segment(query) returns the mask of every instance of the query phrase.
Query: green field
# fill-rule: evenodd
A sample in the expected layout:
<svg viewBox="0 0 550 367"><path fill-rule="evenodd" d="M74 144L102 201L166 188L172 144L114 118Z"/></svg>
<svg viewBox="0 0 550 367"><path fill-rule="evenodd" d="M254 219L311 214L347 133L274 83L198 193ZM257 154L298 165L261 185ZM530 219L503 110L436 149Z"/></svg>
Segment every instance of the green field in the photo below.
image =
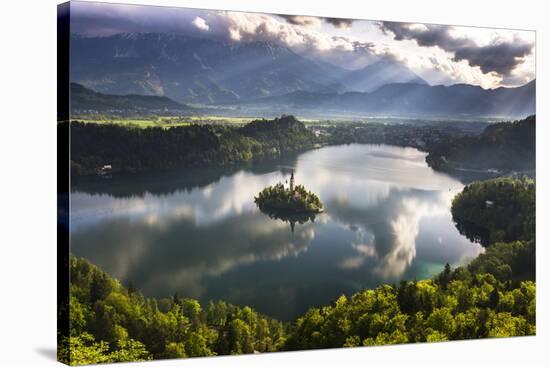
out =
<svg viewBox="0 0 550 367"><path fill-rule="evenodd" d="M142 128L155 127L168 128L180 126L187 126L193 124L216 124L223 125L227 124L236 125L243 125L257 119L257 117L236 117L209 115L201 116L149 116L140 118L136 117L127 118L123 117L102 115L93 115L95 116L86 115L82 116L78 115L72 117L71 121L78 121L86 123L105 124L115 124L133 127ZM301 120L305 123L314 123L319 122L316 120Z"/></svg>
<svg viewBox="0 0 550 367"><path fill-rule="evenodd" d="M193 124L245 124L255 119L252 117L235 117L213 116L185 116L183 117L149 116L141 118L130 118L103 116L73 116L72 120L86 123L107 124L115 124L141 128L154 127L169 128L179 126L187 126Z"/></svg>

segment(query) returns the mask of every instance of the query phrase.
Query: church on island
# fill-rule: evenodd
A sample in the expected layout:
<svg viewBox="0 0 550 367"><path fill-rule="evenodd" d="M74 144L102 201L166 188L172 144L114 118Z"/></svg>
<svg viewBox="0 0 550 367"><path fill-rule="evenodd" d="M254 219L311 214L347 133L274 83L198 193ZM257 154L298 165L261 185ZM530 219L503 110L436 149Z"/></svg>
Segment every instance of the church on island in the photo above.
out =
<svg viewBox="0 0 550 367"><path fill-rule="evenodd" d="M295 184L294 171L292 171L287 189L282 183L278 183L273 186L269 186L263 189L254 200L261 210L268 211L274 211L290 213L319 213L323 211L323 205L318 196L310 191L306 190L304 186Z"/></svg>
<svg viewBox="0 0 550 367"><path fill-rule="evenodd" d="M294 170L292 170L289 182L289 190L294 200L298 200L300 198L300 194L299 192L294 190Z"/></svg>

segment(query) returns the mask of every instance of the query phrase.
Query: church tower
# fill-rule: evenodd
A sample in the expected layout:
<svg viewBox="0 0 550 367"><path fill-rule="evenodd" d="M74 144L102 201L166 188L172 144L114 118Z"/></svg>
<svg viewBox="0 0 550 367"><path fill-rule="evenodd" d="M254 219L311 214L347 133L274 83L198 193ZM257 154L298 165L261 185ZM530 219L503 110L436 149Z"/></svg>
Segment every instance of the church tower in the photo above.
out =
<svg viewBox="0 0 550 367"><path fill-rule="evenodd" d="M290 192L294 192L294 170L292 170L290 180Z"/></svg>

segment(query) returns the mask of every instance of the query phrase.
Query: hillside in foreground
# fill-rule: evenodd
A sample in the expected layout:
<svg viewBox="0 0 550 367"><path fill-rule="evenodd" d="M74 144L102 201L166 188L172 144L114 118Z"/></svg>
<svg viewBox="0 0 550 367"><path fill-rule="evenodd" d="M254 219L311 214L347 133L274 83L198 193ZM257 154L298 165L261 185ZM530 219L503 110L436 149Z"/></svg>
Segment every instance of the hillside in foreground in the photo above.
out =
<svg viewBox="0 0 550 367"><path fill-rule="evenodd" d="M71 256L69 263L71 275L70 302L66 305L60 304L61 317L70 317L70 325L67 335L60 335L59 360L74 365L83 364L267 352L275 351L347 347L532 335L536 332L535 240L526 241L510 238L510 242L487 243L486 251L468 265L452 270L448 264L443 271L432 279L413 281L403 281L398 285L381 285L375 289L360 291L350 297L343 295L330 304L311 308L286 326L278 321L257 313L249 307L238 307L219 301L201 305L198 301L174 295L164 299L146 298L132 283L125 286L86 260ZM484 185L476 191L481 201L501 187L497 181L488 191ZM469 203L463 196L458 196L452 206ZM511 188L519 187L519 182L512 182Z"/></svg>

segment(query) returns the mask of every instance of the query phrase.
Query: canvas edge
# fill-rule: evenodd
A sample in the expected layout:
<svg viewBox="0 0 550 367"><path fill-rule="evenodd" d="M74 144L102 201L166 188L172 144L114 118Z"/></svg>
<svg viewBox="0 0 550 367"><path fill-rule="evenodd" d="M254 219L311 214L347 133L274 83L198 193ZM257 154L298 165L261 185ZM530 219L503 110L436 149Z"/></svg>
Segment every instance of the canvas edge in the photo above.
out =
<svg viewBox="0 0 550 367"><path fill-rule="evenodd" d="M69 235L70 207L69 203L70 183L70 137L69 124L58 124L69 119L70 113L70 93L69 89L70 73L70 1L57 5L57 361L66 364L70 364L70 355L68 347L68 340L70 327L69 314L69 283L70 279L69 268L69 260L70 242Z"/></svg>

